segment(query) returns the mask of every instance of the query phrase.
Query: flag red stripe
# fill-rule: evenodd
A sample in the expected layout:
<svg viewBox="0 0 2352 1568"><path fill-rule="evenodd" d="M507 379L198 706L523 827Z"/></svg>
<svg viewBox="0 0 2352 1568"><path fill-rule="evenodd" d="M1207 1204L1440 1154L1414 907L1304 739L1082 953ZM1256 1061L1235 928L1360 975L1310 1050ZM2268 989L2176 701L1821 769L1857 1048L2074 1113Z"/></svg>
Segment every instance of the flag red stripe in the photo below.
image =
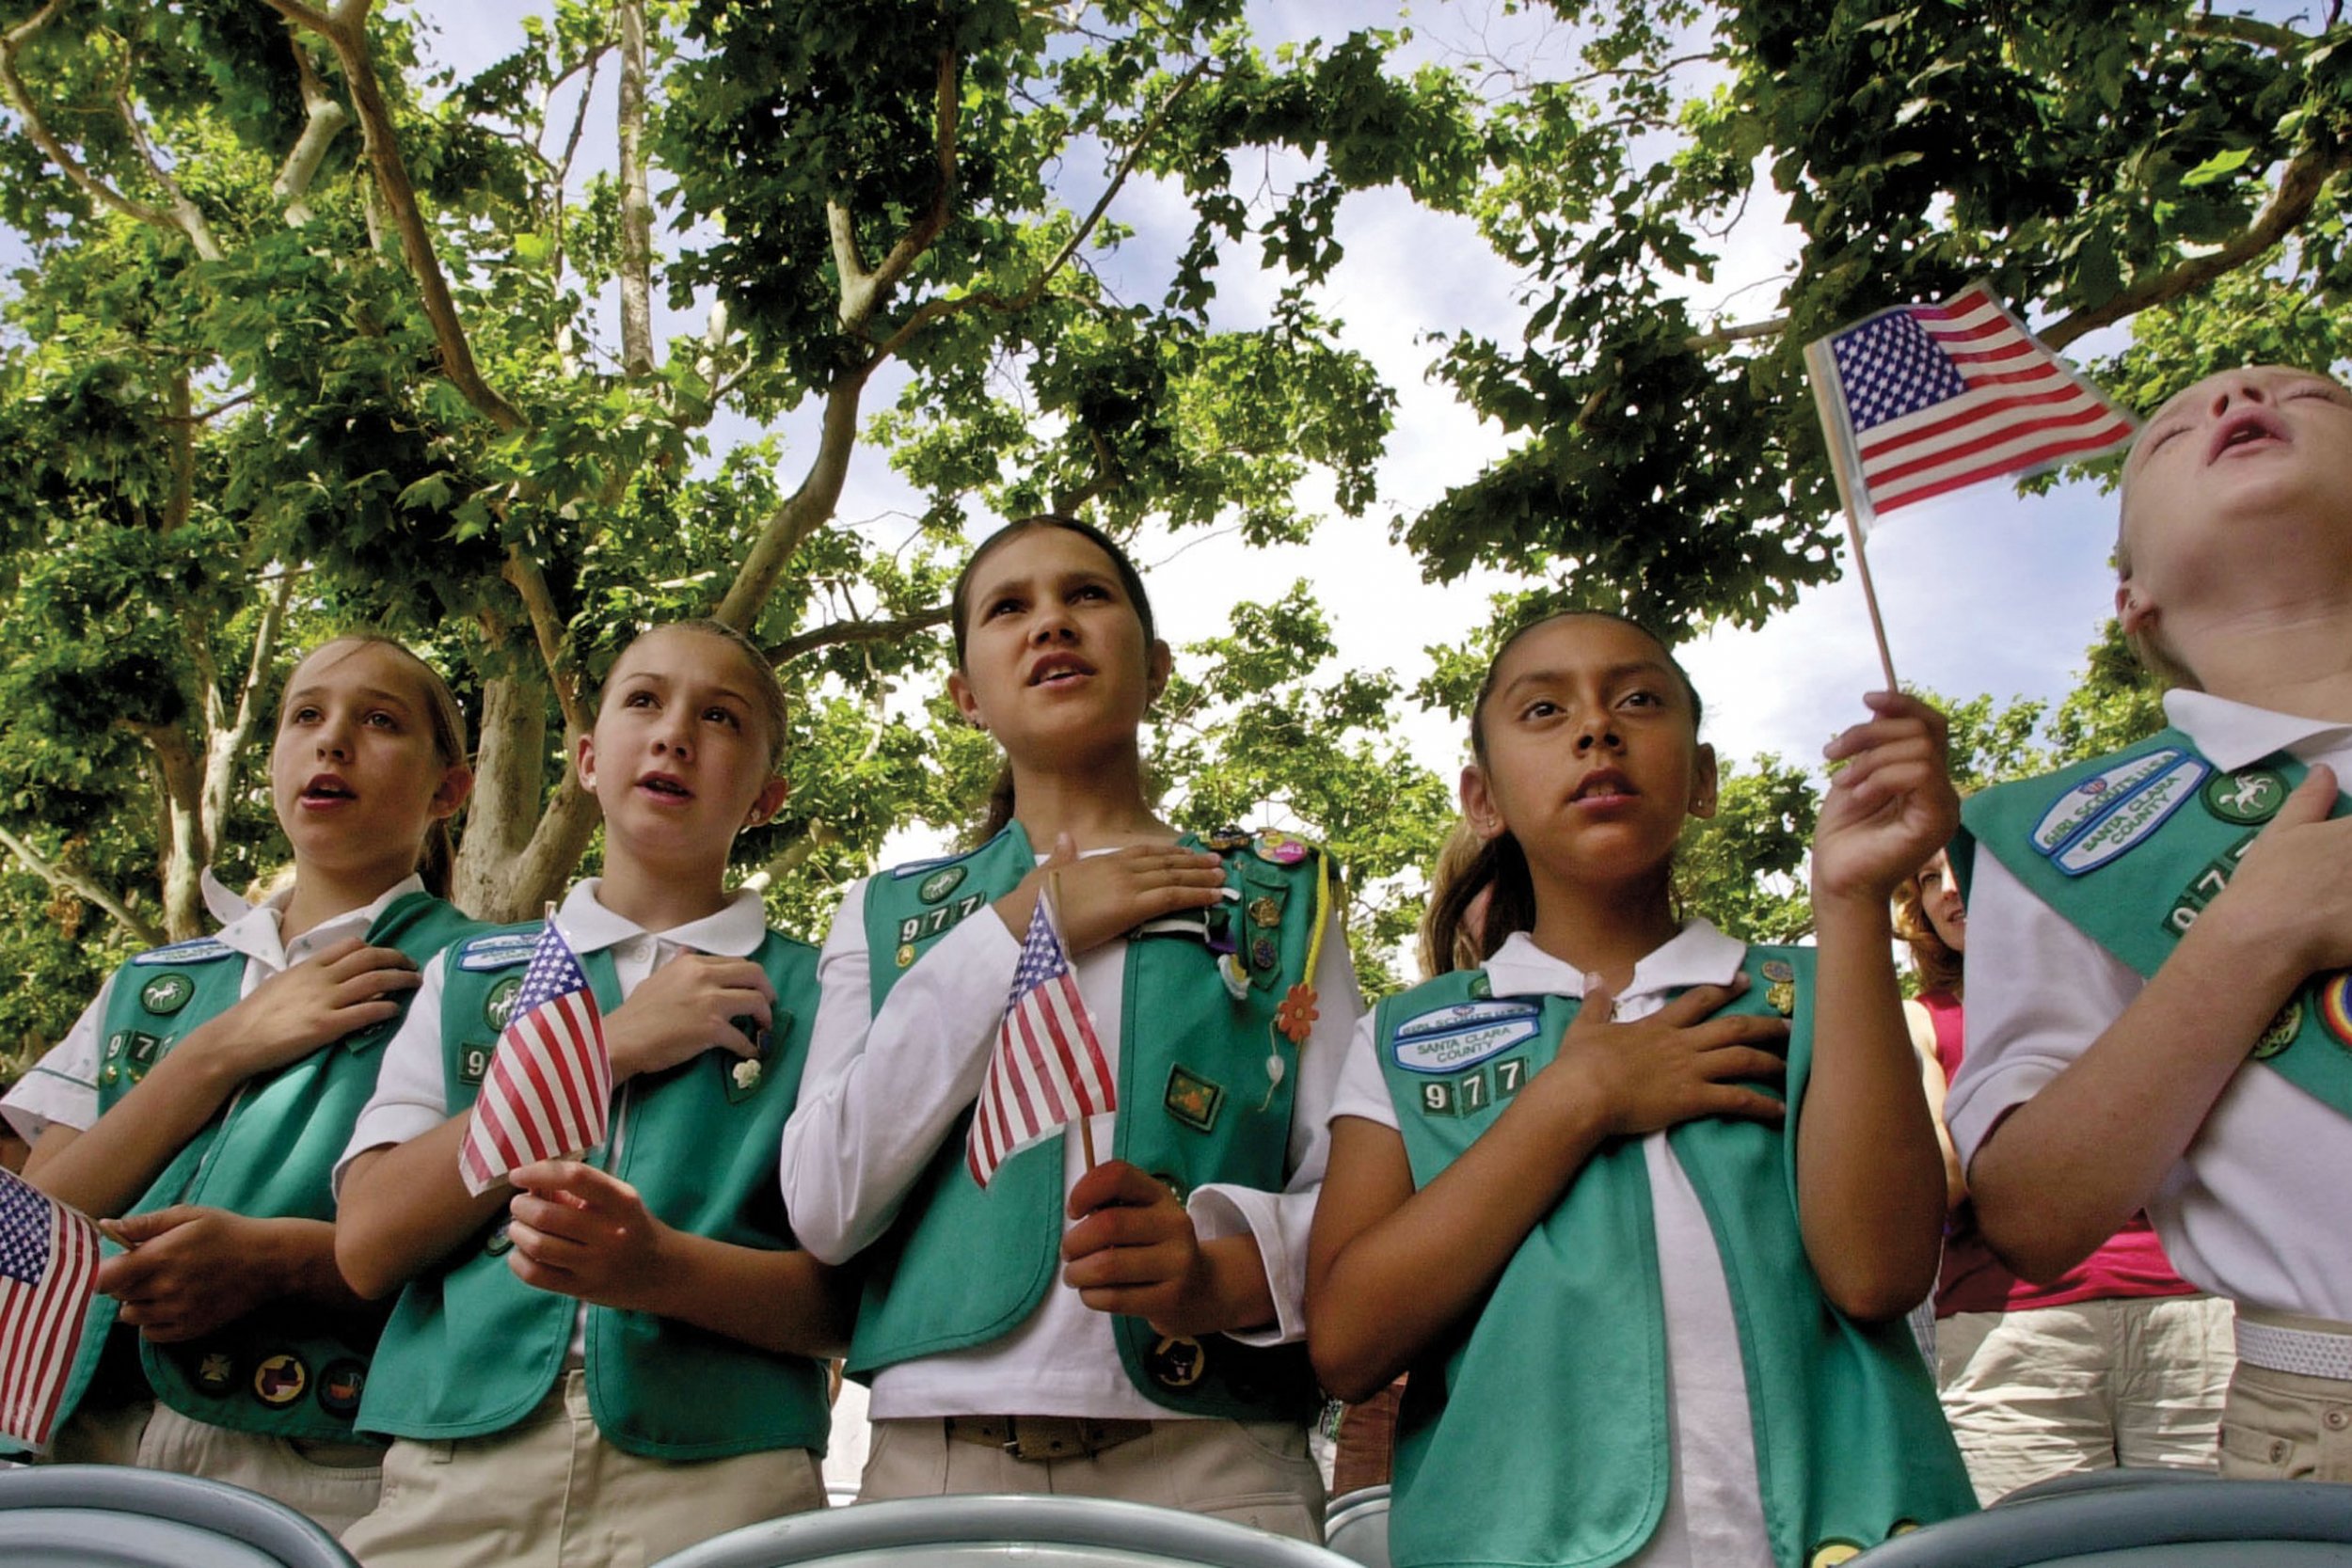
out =
<svg viewBox="0 0 2352 1568"><path fill-rule="evenodd" d="M2025 420L2009 420L1971 439L1953 440L1932 450L1899 462L1881 464L1866 459L1865 469L1874 493L1903 479L1993 448L2008 445L2036 430L2067 431L2090 423L2114 422L2107 411L2093 404L2080 408Z"/></svg>
<svg viewBox="0 0 2352 1568"><path fill-rule="evenodd" d="M2134 431L2129 424L2118 421L2111 427L1994 464L1985 465L1891 497L1873 497L1875 508L1882 512L1959 489L1986 479L1995 478L2072 456L2096 451L2128 437Z"/></svg>
<svg viewBox="0 0 2352 1568"><path fill-rule="evenodd" d="M540 1008L532 1022L539 1037L540 1059L543 1069L552 1083L555 1099L553 1106L560 1122L558 1146L548 1149L548 1157L590 1147L583 1135L596 1119L588 1100L592 1091L589 1065L580 1059L580 1023L571 1005L573 998L560 995Z"/></svg>
<svg viewBox="0 0 2352 1568"><path fill-rule="evenodd" d="M540 1041L526 1037L515 1053L500 1053L495 1068L515 1116L518 1136L503 1152L524 1164L544 1156L562 1138L548 1097L540 1057Z"/></svg>
<svg viewBox="0 0 2352 1568"><path fill-rule="evenodd" d="M1064 1101L1065 1114L1091 1114L1091 1104L1084 1085L1079 1080L1076 1053L1062 1025L1062 1020L1055 1004L1059 998L1057 993L1070 983L1067 974L1040 989L1038 1011L1044 1029L1051 1037L1057 1060L1054 1064L1068 1092Z"/></svg>
<svg viewBox="0 0 2352 1568"><path fill-rule="evenodd" d="M2059 404L2084 394L2070 382L2048 391L2005 394L1976 404L1968 409L1895 436L1876 439L1859 448L1859 454L1865 465L1893 451L2015 410Z"/></svg>

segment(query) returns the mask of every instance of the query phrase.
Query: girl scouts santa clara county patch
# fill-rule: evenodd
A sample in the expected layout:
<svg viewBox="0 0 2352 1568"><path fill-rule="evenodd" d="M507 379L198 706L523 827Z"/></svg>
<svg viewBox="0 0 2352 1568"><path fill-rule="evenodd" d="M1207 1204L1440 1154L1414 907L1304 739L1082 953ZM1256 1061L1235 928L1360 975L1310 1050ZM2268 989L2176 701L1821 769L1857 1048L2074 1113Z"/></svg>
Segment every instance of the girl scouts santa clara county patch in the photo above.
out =
<svg viewBox="0 0 2352 1568"><path fill-rule="evenodd" d="M2166 748L2110 768L2073 787L2045 814L2032 834L2035 847L2066 876L2080 876L2107 863L2146 839L2194 795L2212 769L2202 761L2177 748Z"/></svg>
<svg viewBox="0 0 2352 1568"><path fill-rule="evenodd" d="M1504 1000L1470 1001L1419 1015L1405 1022L1396 1031L1391 1047L1396 1065L1408 1071L1431 1075L1451 1074L1475 1065L1533 1037L1538 1031L1539 1007L1532 1003Z"/></svg>

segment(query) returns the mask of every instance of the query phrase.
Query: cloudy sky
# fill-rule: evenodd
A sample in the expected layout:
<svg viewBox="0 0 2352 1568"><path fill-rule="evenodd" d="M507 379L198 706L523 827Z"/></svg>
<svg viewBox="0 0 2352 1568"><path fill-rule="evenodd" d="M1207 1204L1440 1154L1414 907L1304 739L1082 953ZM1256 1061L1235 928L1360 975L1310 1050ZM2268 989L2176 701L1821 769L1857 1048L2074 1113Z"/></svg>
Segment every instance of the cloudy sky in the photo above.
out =
<svg viewBox="0 0 2352 1568"><path fill-rule="evenodd" d="M1479 422L1426 374L1438 350L1427 335L1467 328L1510 341L1523 323L1522 279L1490 252L1467 220L1422 212L1395 191L1351 198L1339 224L1347 256L1320 299L1345 325L1343 339L1377 366L1400 399L1375 513L1359 521L1332 516L1308 546L1250 552L1230 538L1144 541L1154 597L1166 633L1178 642L1220 631L1235 596L1274 597L1300 576L1315 581L1332 616L1343 660L1394 669L1409 686L1427 667L1426 646L1453 644L1484 617L1494 577L1434 586L1387 532L1392 516L1409 516L1507 450L1501 432ZM1949 695L2063 697L2111 600L2112 499L2079 484L2036 499L1994 484L1911 508L1873 536L1872 565L1900 676ZM1815 757L1831 733L1861 715L1858 693L1880 683L1860 589L1850 578L1808 591L1795 608L1757 632L1717 628L1693 642L1686 657L1709 710L1709 736L1725 756ZM1563 56L1567 40L1501 0L1461 0L1409 8L1415 53L1439 60L1492 51L1518 59ZM1792 244L1767 189L1728 245L1713 289L1695 297L1731 321L1767 316ZM1188 218L1175 192L1136 181L1113 211L1136 234L1101 270L1131 296L1154 296ZM1406 12L1383 0L1290 0L1252 8L1262 40L1332 38L1358 24L1395 25ZM528 0L440 10L437 54L466 71L513 48ZM839 515L889 532L914 500L871 448L856 463ZM1280 283L1237 254L1220 273L1219 323L1242 326L1262 320ZM1416 755L1450 778L1463 755L1459 724L1433 714L1408 727ZM1101 186L1100 163L1070 159L1066 199L1081 208ZM2087 358L2115 340L2093 336L2076 346ZM804 459L787 454L787 483Z"/></svg>

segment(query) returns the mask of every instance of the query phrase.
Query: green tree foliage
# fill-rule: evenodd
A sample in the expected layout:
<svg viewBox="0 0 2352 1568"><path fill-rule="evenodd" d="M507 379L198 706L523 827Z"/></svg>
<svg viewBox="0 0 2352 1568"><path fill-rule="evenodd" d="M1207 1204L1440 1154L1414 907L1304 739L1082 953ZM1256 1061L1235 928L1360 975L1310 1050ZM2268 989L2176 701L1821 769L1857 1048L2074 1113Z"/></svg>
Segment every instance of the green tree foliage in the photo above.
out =
<svg viewBox="0 0 2352 1568"><path fill-rule="evenodd" d="M477 787L461 846L460 901L492 916L530 911L596 854L595 807L564 768L618 646L640 623L715 612L769 648L793 700L792 803L739 855L781 918L807 931L894 825L966 816L973 744L907 695L937 685L946 579L971 518L1082 506L1108 527L1236 525L1255 542L1304 536L1299 481L1327 475L1343 514L1366 510L1393 398L1307 299L1337 257L1329 222L1343 192L1382 183L1464 195L1477 168L1473 103L1455 75L1393 67L1394 36L1371 31L1269 56L1251 46L1237 0L1045 8L1007 0L554 0L507 56L466 77L434 64L421 14L290 0L184 7L24 0L0 8L0 220L30 256L0 307L0 633L1 847L40 883L0 886L12 942L60 944L55 995L86 995L124 946L199 929L204 867L241 884L280 858L253 765L289 649L351 621L383 625L426 650L481 715ZM1376 877L1411 854L1367 802L1427 793L1400 757L1368 751L1388 717L1369 675L1282 689L1314 654L1274 663L1214 655L1181 756L1217 813L1327 812ZM1115 298L1093 268L1127 233L1116 214L1137 171L1173 182L1198 234L1147 288ZM836 517L850 462L871 449L929 498L916 537ZM1277 689L1319 772L1281 772L1262 751L1225 757L1209 712L1251 713ZM1268 320L1238 329L1212 320L1220 245L1254 245L1284 290ZM1275 150L1314 166L1299 190L1262 201L1252 167ZM53 1036L54 1009L0 1009L0 1042Z"/></svg>
<svg viewBox="0 0 2352 1568"><path fill-rule="evenodd" d="M1442 577L1485 563L1549 580L1568 599L1627 608L1654 622L1725 617L1753 626L1836 571L1836 502L1802 369L1803 344L1869 310L1945 295L1979 276L2060 348L2093 329L2165 307L2163 324L2098 372L2143 401L2197 370L2253 355L2310 364L2340 359L2352 259L2344 246L2342 202L2352 158L2352 26L2284 26L2219 14L2200 0L2074 0L2028 8L1924 0L1842 0L1813 6L1549 0L1582 48L1579 75L1518 81L1493 118L1494 169L1472 204L1496 250L1526 272L1532 315L1519 343L1457 333L1440 369L1468 403L1521 437L1512 453L1408 522L1402 536ZM1783 214L1802 245L1776 298L1751 290L1737 303L1755 319L1716 320L1691 301L1714 282L1730 222L1750 212Z"/></svg>

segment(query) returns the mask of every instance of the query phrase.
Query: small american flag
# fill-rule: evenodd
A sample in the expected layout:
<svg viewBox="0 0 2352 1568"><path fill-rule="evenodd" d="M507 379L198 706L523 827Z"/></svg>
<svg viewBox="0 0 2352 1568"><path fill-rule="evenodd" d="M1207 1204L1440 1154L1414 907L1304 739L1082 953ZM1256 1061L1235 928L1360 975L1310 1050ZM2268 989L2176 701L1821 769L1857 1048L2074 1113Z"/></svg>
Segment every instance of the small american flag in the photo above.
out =
<svg viewBox="0 0 2352 1568"><path fill-rule="evenodd" d="M97 1231L87 1218L5 1170L0 1170L0 1438L40 1451L47 1447L68 1375L83 1337L100 1260Z"/></svg>
<svg viewBox="0 0 2352 1568"><path fill-rule="evenodd" d="M1979 281L1939 305L1900 307L1879 313L1807 345L1806 359L1842 495L1860 527L1877 514L1985 481L2096 455L2129 442L2137 422L2042 347Z"/></svg>
<svg viewBox="0 0 2352 1568"><path fill-rule="evenodd" d="M1116 1093L1109 1069L1044 898L1041 896L1031 922L967 1141L967 1165L976 1182L985 1189L1001 1162L1022 1146L1075 1118L1116 1110Z"/></svg>
<svg viewBox="0 0 2352 1568"><path fill-rule="evenodd" d="M550 918L542 932L486 1072L460 1153L460 1171L469 1192L477 1196L523 1164L579 1154L602 1143L608 1131L612 1072L596 1004L580 964Z"/></svg>

